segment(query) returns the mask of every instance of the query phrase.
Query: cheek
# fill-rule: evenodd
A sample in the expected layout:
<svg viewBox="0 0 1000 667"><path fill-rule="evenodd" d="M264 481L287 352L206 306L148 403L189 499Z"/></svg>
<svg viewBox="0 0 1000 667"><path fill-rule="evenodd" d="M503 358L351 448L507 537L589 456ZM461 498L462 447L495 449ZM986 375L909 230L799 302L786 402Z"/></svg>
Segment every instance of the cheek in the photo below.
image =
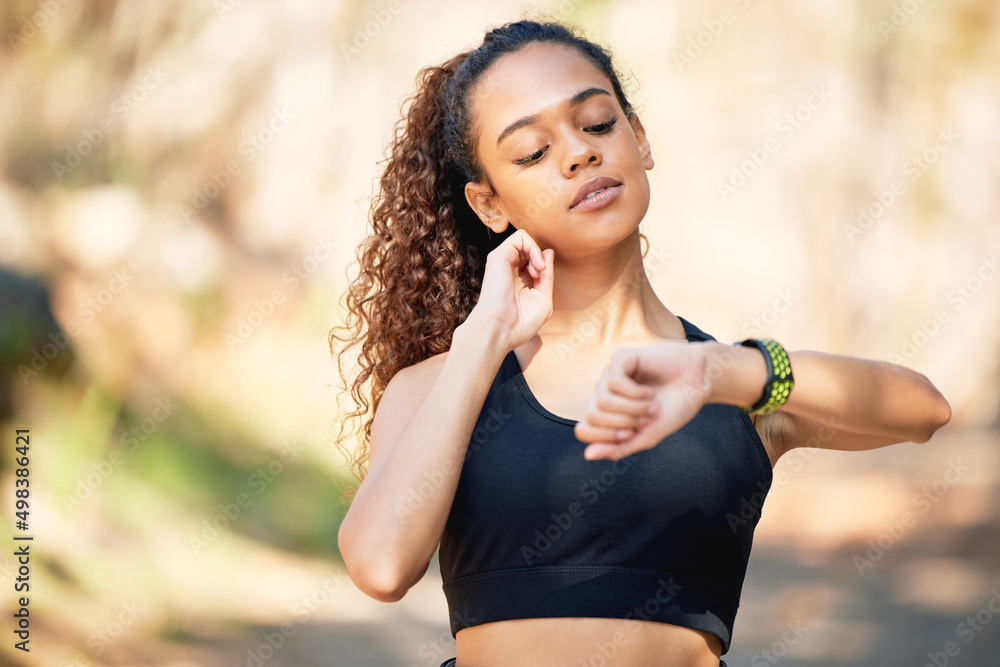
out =
<svg viewBox="0 0 1000 667"><path fill-rule="evenodd" d="M546 181L540 182L536 181L530 182L523 181L516 184L511 184L508 188L508 201L509 211L521 221L532 223L545 218L560 206L559 192Z"/></svg>
<svg viewBox="0 0 1000 667"><path fill-rule="evenodd" d="M635 183L635 197L633 198L636 203L638 217L641 219L648 212L650 201L650 187L645 170L641 170L636 176L633 182Z"/></svg>
<svg viewBox="0 0 1000 667"><path fill-rule="evenodd" d="M530 210L537 215L551 212L560 206L557 190L551 187L546 187L542 186L532 190L526 202Z"/></svg>

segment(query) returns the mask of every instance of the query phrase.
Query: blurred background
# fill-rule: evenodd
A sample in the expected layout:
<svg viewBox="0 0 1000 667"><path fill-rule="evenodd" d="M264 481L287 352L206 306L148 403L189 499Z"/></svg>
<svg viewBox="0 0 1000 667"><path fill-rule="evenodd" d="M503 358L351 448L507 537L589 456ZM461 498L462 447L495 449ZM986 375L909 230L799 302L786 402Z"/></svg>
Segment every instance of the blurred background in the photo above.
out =
<svg viewBox="0 0 1000 667"><path fill-rule="evenodd" d="M334 444L341 391L325 335L342 318L341 303L383 150L418 70L479 43L486 28L526 16L564 20L613 51L653 147L652 202L642 228L650 242L646 271L665 305L725 342L767 334L789 347L893 361L927 374L951 402L955 418L930 441L855 454L802 449L782 458L758 528L729 665L995 665L1000 651L1000 173L1000 10L996 2L717 0L707 3L588 0L505 2L254 0L6 0L0 9L0 511L0 606L4 619L0 663L21 666L436 665L455 654L436 559L422 582L397 603L379 603L358 592L344 572L336 544L344 485L355 483ZM31 535L30 653L13 649L17 570L13 535ZM27 531L15 526L15 429L30 433L30 512Z"/></svg>

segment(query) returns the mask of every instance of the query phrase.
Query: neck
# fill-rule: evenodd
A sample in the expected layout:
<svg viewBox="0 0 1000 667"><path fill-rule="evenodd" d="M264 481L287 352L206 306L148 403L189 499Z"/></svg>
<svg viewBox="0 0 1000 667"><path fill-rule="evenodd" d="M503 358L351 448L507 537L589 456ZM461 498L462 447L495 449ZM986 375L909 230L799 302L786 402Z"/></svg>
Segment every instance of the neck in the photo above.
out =
<svg viewBox="0 0 1000 667"><path fill-rule="evenodd" d="M624 345L649 343L650 339L677 337L676 319L655 294L649 282L643 265L637 229L629 238L600 255L577 258L562 258L556 253L553 293L553 314L539 332L541 337L555 343L568 344L576 350L617 348Z"/></svg>

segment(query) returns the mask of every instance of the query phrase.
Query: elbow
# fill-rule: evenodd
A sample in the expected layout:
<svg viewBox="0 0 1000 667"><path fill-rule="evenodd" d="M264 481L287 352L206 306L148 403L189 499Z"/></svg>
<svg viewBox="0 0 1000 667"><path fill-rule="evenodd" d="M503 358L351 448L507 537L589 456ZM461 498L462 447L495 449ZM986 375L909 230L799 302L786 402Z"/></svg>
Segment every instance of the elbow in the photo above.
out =
<svg viewBox="0 0 1000 667"><path fill-rule="evenodd" d="M922 433L922 439L914 441L921 443L929 441L936 431L948 423L949 423L952 417L952 412L950 404L939 392L933 402L932 406L928 411L928 421Z"/></svg>
<svg viewBox="0 0 1000 667"><path fill-rule="evenodd" d="M375 576L370 573L357 577L349 572L352 580L359 589L368 596L378 601L386 603L397 602L403 598L408 588L398 583L398 579L382 576Z"/></svg>
<svg viewBox="0 0 1000 667"><path fill-rule="evenodd" d="M935 430L949 423L952 417L952 410L949 402L941 395L938 401L938 421Z"/></svg>
<svg viewBox="0 0 1000 667"><path fill-rule="evenodd" d="M352 581L359 590L368 596L378 601L387 603L396 602L403 598L409 587L403 584L402 579L394 574L394 570L379 563L378 559L352 554L349 547L350 541L345 539L345 521L341 526L338 532L338 546L348 574Z"/></svg>

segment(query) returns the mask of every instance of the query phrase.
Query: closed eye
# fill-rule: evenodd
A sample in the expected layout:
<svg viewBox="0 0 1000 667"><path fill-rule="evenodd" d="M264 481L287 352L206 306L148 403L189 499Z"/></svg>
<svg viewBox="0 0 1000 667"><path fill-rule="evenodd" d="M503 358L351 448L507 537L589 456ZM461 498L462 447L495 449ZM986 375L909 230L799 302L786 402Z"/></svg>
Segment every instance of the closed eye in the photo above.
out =
<svg viewBox="0 0 1000 667"><path fill-rule="evenodd" d="M533 153L523 158L514 161L514 164L522 165L534 162L540 159L548 147L544 147L539 149Z"/></svg>
<svg viewBox="0 0 1000 667"><path fill-rule="evenodd" d="M603 134L608 132L611 128L617 121L617 118L615 117L606 122L591 126L585 129L588 131L598 134Z"/></svg>
<svg viewBox="0 0 1000 667"><path fill-rule="evenodd" d="M596 134L604 134L608 133L617 121L616 116L605 122L587 127L585 131ZM549 146L545 146L522 158L514 161L514 164L523 165L536 162L541 159L548 147Z"/></svg>

